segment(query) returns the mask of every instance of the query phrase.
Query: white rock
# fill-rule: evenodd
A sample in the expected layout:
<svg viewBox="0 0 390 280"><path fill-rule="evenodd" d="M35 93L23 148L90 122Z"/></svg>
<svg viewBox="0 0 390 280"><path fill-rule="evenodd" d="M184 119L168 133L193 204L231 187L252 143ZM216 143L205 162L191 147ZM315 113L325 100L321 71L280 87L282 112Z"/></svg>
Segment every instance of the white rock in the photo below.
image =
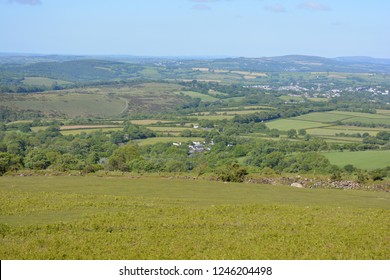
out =
<svg viewBox="0 0 390 280"><path fill-rule="evenodd" d="M298 183L292 183L291 186L294 187L300 188L304 188L302 184Z"/></svg>

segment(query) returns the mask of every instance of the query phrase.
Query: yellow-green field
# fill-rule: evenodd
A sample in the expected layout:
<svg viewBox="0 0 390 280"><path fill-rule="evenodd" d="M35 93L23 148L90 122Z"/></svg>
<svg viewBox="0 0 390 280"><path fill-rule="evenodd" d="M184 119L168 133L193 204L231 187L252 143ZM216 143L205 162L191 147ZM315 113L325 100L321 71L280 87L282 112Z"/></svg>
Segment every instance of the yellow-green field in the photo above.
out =
<svg viewBox="0 0 390 280"><path fill-rule="evenodd" d="M174 126L170 127L166 127L148 126L147 128L157 132L181 132L185 130L194 130L193 128L189 127Z"/></svg>
<svg viewBox="0 0 390 280"><path fill-rule="evenodd" d="M192 97L193 98L200 98L202 101L207 102L213 102L219 99L212 96L206 94L198 93L200 92L188 91L180 91L182 92L177 92L177 94L181 94Z"/></svg>
<svg viewBox="0 0 390 280"><path fill-rule="evenodd" d="M195 141L201 141L205 140L203 138L195 137L177 137L172 136L168 137L158 137L150 138L139 140L134 140L134 142L140 145L152 145L158 143L185 143Z"/></svg>
<svg viewBox="0 0 390 280"><path fill-rule="evenodd" d="M190 117L193 117L194 119L205 120L216 120L231 119L235 116L231 115L203 115L199 116L197 115L195 115Z"/></svg>
<svg viewBox="0 0 390 280"><path fill-rule="evenodd" d="M56 84L60 85L71 84L73 83L61 80L53 79L42 77L25 77L22 82L23 82L23 84L34 86L45 86L50 87Z"/></svg>
<svg viewBox="0 0 390 280"><path fill-rule="evenodd" d="M322 153L327 157L331 163L336 165L342 167L348 164L351 164L357 168L365 170L370 170L374 169L383 168L390 165L390 150L386 150L382 151L367 151L345 152L328 152Z"/></svg>
<svg viewBox="0 0 390 280"><path fill-rule="evenodd" d="M290 129L297 129L295 130L304 129L315 128L326 127L330 125L312 121L304 121L292 119L280 119L275 121L267 122L266 125L271 129L277 129L282 131L286 131Z"/></svg>
<svg viewBox="0 0 390 280"><path fill-rule="evenodd" d="M140 120L131 120L131 123L138 125L150 125L160 123L170 123L171 121L162 120L150 119L144 119Z"/></svg>
<svg viewBox="0 0 390 280"><path fill-rule="evenodd" d="M352 259L389 259L390 194L382 192L348 191L317 189L300 189L278 186L216 182L159 178L67 177L0 177L0 259L7 259L190 259Z"/></svg>
<svg viewBox="0 0 390 280"><path fill-rule="evenodd" d="M124 129L121 127L106 127L102 128L96 127L98 128L93 128L77 129L65 130L61 131L61 134L64 135L76 135L82 133L93 133L99 131L107 132L112 131L120 131Z"/></svg>

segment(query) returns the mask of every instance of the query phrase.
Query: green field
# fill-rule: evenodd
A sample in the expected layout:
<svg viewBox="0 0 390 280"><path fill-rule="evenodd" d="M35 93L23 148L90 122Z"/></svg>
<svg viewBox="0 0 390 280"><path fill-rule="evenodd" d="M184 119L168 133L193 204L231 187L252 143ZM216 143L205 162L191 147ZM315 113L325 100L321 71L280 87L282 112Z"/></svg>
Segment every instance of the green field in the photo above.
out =
<svg viewBox="0 0 390 280"><path fill-rule="evenodd" d="M157 83L151 82L153 83L147 83L138 85L131 87L123 87L117 88L115 89L115 93L126 95L139 96L148 95L152 95L156 96L168 94L176 94L178 90L181 90L182 86L178 85L179 84L165 83Z"/></svg>
<svg viewBox="0 0 390 280"><path fill-rule="evenodd" d="M71 84L73 83L61 80L53 79L42 77L25 77L22 82L24 84L34 86L45 86L50 87L54 85L54 84L63 85L67 84Z"/></svg>
<svg viewBox="0 0 390 280"><path fill-rule="evenodd" d="M299 120L312 121L324 123L332 123L338 121L344 121L348 122L359 121L365 123L382 123L386 124L390 123L390 116L382 113L387 111L383 110L381 114L373 114L354 112L338 111L324 112L320 112L312 113L292 118L290 119Z"/></svg>
<svg viewBox="0 0 390 280"><path fill-rule="evenodd" d="M140 125L148 125L160 123L168 123L172 121L161 120L149 119L142 119L144 120L140 119L142 120L131 120L132 125L133 124Z"/></svg>
<svg viewBox="0 0 390 280"><path fill-rule="evenodd" d="M57 114L63 114L70 117L81 116L101 116L103 117L117 115L121 113L127 106L126 102L122 99L117 97L113 97L101 94L69 93L64 93L45 94L35 94L19 96L16 98L2 100L2 104L11 108L36 110L44 112L48 114L55 112Z"/></svg>
<svg viewBox="0 0 390 280"><path fill-rule="evenodd" d="M323 123L330 123L343 120L346 119L353 117L352 116L340 114L337 112L331 111L333 112L317 112L304 115L292 118L292 119L297 120L311 121Z"/></svg>
<svg viewBox="0 0 390 280"><path fill-rule="evenodd" d="M154 131L159 132L181 132L185 130L194 130L193 128L189 127L174 126L170 127L166 126L161 127L153 126L148 126L147 128Z"/></svg>
<svg viewBox="0 0 390 280"><path fill-rule="evenodd" d="M82 133L93 133L99 131L107 132L110 131L120 131L124 129L121 127L107 127L105 128L95 128L77 129L65 130L61 131L61 134L64 135L76 135Z"/></svg>
<svg viewBox="0 0 390 280"><path fill-rule="evenodd" d="M278 97L282 100L288 102L297 102L304 101L303 97L299 96L294 96L284 95L280 97Z"/></svg>
<svg viewBox="0 0 390 280"><path fill-rule="evenodd" d="M216 120L231 119L235 116L231 115L201 115L203 116L193 115L195 116L189 116L195 118L193 119L206 120Z"/></svg>
<svg viewBox="0 0 390 280"><path fill-rule="evenodd" d="M0 259L197 259L389 259L390 194L382 192L346 191L318 189L300 189L265 185L225 183L217 182L156 178L68 177L0 177Z"/></svg>
<svg viewBox="0 0 390 280"><path fill-rule="evenodd" d="M185 143L195 141L201 141L205 140L203 138L195 137L153 137L155 138L150 138L139 140L135 140L133 141L140 145L152 145L158 143L180 143L178 142Z"/></svg>
<svg viewBox="0 0 390 280"><path fill-rule="evenodd" d="M388 118L372 118L358 117L354 117L343 122L347 123L354 122L360 122L366 124L371 124L381 126L381 125L390 126L390 117Z"/></svg>
<svg viewBox="0 0 390 280"><path fill-rule="evenodd" d="M286 131L290 129L297 129L295 130L303 129L316 128L330 126L326 124L322 124L318 122L308 121L303 121L292 119L279 119L279 120L268 122L265 124L271 129L276 129L284 131Z"/></svg>
<svg viewBox="0 0 390 280"><path fill-rule="evenodd" d="M218 98L205 94L199 93L200 92L188 91L182 91L177 93L178 94L183 94L187 96L189 96L193 98L200 98L202 101L207 102L213 102L219 100Z"/></svg>
<svg viewBox="0 0 390 280"><path fill-rule="evenodd" d="M342 167L348 164L351 164L358 168L362 169L369 170L386 167L386 166L390 166L390 150L386 150L382 151L368 151L346 152L329 152L323 153L330 161L331 163L336 165Z"/></svg>
<svg viewBox="0 0 390 280"><path fill-rule="evenodd" d="M374 136L381 130L375 129L369 129L354 127L334 126L328 126L330 127L321 128L317 128L307 129L307 133L311 135L320 136L335 136L335 134L340 133L350 134L354 134L361 133L359 134L367 133L372 136Z"/></svg>
<svg viewBox="0 0 390 280"><path fill-rule="evenodd" d="M361 142L363 138L348 137L348 134L362 134L367 133L372 136L376 136L379 131L390 131L388 128L377 127L373 128L369 127L362 127L347 125L343 125L343 123L355 122L381 124L387 125L390 124L390 116L386 117L387 110L383 110L379 113L375 114L371 114L355 112L336 111L311 113L292 118L275 120L267 123L266 125L271 129L277 129L283 131L287 131L291 129L299 130L300 129L305 129L309 135L320 137L329 142L336 142L340 143L347 142ZM347 134L343 137L335 135L342 133ZM341 122L341 126L340 123L336 124L336 122Z"/></svg>
<svg viewBox="0 0 390 280"><path fill-rule="evenodd" d="M389 117L384 116L380 114L375 114L363 113L357 112L339 111L334 111L330 113L344 115L346 115L359 118L374 119L380 119L385 118L390 119L390 115Z"/></svg>
<svg viewBox="0 0 390 280"><path fill-rule="evenodd" d="M377 114L381 114L387 116L389 116L390 118L390 110L377 110Z"/></svg>

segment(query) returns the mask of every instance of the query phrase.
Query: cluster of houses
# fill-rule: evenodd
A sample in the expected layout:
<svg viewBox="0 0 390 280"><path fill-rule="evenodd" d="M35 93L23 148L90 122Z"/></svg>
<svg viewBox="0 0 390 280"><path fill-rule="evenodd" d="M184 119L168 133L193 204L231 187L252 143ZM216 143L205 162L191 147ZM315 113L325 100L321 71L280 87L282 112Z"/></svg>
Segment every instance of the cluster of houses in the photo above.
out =
<svg viewBox="0 0 390 280"><path fill-rule="evenodd" d="M189 150L188 152L189 156L191 156L196 153L202 153L208 151L210 151L212 146L214 145L214 142L212 140L210 143L206 144L205 142L193 141L192 143L188 145ZM176 146L180 146L183 144L180 142L178 143L174 142L173 145Z"/></svg>

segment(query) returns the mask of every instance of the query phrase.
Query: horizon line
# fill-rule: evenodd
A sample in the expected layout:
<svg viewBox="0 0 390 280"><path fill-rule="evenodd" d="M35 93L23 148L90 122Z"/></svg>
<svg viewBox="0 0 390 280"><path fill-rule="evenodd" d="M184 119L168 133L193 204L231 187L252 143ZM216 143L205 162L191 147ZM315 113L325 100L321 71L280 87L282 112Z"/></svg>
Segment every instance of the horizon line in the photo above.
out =
<svg viewBox="0 0 390 280"><path fill-rule="evenodd" d="M0 55L5 56L58 56L91 57L123 57L146 58L220 58L218 59L227 58L268 58L277 57L298 56L315 57L332 59L339 58L360 58L383 59L390 59L390 57L379 57L367 55L347 55L331 56L333 57L326 56L306 54L289 54L265 56L256 56L234 55L145 55L123 54L81 54L51 53L45 53L23 52L14 52L0 51Z"/></svg>

